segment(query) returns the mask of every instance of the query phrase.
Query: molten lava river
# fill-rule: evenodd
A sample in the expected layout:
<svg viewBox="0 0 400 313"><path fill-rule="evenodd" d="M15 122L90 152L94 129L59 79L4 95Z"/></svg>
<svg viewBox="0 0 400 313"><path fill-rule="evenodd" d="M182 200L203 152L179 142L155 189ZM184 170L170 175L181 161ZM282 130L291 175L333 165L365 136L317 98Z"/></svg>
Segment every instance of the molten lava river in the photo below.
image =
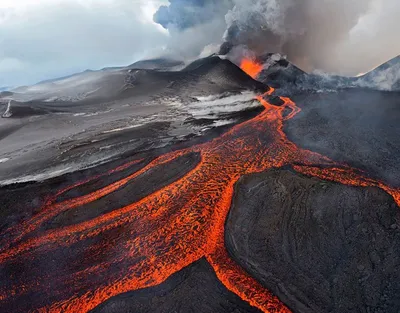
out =
<svg viewBox="0 0 400 313"><path fill-rule="evenodd" d="M10 283L0 289L0 303L14 312L87 312L112 297L122 293L157 285L163 282L171 275L204 257L212 266L219 280L231 291L263 312L290 312L283 303L250 276L229 257L224 244L224 225L231 203L235 184L241 176L290 165L299 173L354 186L377 186L393 196L400 206L400 191L369 177L362 172L331 160L316 153L299 148L287 138L283 130L283 123L301 111L289 98L281 98L283 104L279 106L273 105L266 100L273 92L273 88L256 98L265 108L259 115L234 127L219 137L211 141L160 156L130 175L101 188L78 197L56 201L57 197L78 185L71 186L56 193L37 214L6 231L7 239L1 244L0 265L4 268L20 267L23 274L10 277ZM121 188L150 169L161 166L190 153L197 153L201 157L196 166L180 178L136 202L91 219L74 224L45 230L43 225L61 213L89 204ZM51 260L53 254L77 255L74 261L67 264L47 264L41 267L40 259ZM113 172L128 168L128 164ZM252 77L255 66L250 66ZM91 179L77 184L86 184ZM28 299L28 306L23 305Z"/></svg>

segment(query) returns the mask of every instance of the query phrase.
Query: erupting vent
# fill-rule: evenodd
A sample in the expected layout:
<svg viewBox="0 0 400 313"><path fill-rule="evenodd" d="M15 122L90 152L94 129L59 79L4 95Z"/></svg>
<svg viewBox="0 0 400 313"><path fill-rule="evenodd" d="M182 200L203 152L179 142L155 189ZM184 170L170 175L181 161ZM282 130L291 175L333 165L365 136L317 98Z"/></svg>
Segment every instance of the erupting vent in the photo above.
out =
<svg viewBox="0 0 400 313"><path fill-rule="evenodd" d="M256 62L250 59L246 58L241 61L240 68L250 76L254 79L256 79L263 68L263 65Z"/></svg>

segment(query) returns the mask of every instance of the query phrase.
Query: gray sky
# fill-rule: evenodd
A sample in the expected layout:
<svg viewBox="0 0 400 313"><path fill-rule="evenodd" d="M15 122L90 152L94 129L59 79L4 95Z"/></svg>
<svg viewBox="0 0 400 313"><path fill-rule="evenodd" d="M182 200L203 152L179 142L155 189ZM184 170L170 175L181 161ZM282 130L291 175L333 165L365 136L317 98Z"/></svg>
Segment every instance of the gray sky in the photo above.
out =
<svg viewBox="0 0 400 313"><path fill-rule="evenodd" d="M178 9L178 18L185 18L185 13L200 14L199 10L204 10L201 22L186 29L170 24L167 30L153 21L153 15L161 5L168 5L168 0L0 0L0 87L27 85L47 79L63 76L90 69L98 69L109 66L127 65L139 59L164 55L190 59L198 55L218 51L232 11L237 20L246 22L246 16L254 16L254 11L263 18L261 23L264 28L275 21L284 21L281 10L273 10L280 5L303 2L316 4L312 17L320 20L322 24L311 28L313 32L311 38L328 38L328 43L338 30L334 23L327 21L326 16L333 15L334 21L342 19L344 14L333 14L325 8L332 3L341 3L337 0L218 0L197 1L201 3L216 3L222 6L222 10L216 10L215 5L193 6L194 0L172 0L178 4L170 7L173 13ZM320 44L321 40L311 40L307 43L310 51L316 51L316 55L323 58L321 69L332 72L353 75L367 71L400 53L400 40L398 40L400 28L400 0L348 0L352 6L339 5L346 13L351 7L360 8L360 13L350 26L333 47ZM225 15L230 3L237 6ZM183 3L187 4L186 10L181 10ZM296 31L302 32L304 27L297 27ZM203 16L210 16L209 20ZM323 54L324 47L327 53ZM307 56L313 55L307 52Z"/></svg>
<svg viewBox="0 0 400 313"><path fill-rule="evenodd" d="M160 0L55 0L0 0L0 86L15 86L35 83L41 80L62 76L88 69L98 69L106 66L127 65L143 57L158 54L167 42L169 35L160 25L153 23L153 15L160 5L168 2Z"/></svg>

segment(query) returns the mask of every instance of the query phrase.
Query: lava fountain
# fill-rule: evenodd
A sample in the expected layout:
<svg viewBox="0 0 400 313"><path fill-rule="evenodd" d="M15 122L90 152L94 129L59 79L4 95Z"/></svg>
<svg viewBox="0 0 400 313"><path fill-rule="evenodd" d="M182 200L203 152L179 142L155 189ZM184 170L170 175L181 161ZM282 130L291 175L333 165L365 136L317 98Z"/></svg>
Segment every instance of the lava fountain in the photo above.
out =
<svg viewBox="0 0 400 313"><path fill-rule="evenodd" d="M87 312L115 295L160 284L173 274L201 258L205 258L212 266L219 280L231 291L263 312L290 312L283 303L248 274L231 259L225 248L224 237L224 224L231 205L235 184L241 176L290 165L300 173L355 186L376 186L385 190L400 204L400 191L371 178L357 170L342 164L338 164L319 154L299 148L287 138L283 130L283 123L301 110L288 98L281 97L282 105L274 106L267 100L274 90L270 89L266 94L256 97L265 110L252 119L235 126L219 137L207 142L157 157L139 170L102 188L77 197L57 201L60 195L76 187L75 185L57 192L36 215L17 226L6 231L7 241L2 242L3 248L0 252L0 272L11 273L12 277L2 277L0 285L0 310L4 312ZM198 164L182 177L136 202L88 220L71 225L45 230L42 226L59 214L77 208L82 209L128 184L152 169L160 169L170 162L189 153L197 154L199 158ZM60 254L68 260L64 265L57 261L43 269L38 264ZM262 67L242 61L243 69L253 76L257 76ZM114 175L112 171L104 175ZM85 185L86 181L77 184Z"/></svg>
<svg viewBox="0 0 400 313"><path fill-rule="evenodd" d="M248 58L244 58L241 62L240 67L241 69L254 79L256 79L262 70L263 69L263 65L253 60Z"/></svg>

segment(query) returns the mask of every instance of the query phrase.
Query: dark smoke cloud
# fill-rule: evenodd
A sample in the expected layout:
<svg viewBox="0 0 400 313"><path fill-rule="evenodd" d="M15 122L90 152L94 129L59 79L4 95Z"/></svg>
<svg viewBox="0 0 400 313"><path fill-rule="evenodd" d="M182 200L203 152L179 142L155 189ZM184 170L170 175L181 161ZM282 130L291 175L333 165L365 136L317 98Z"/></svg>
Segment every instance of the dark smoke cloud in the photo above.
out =
<svg viewBox="0 0 400 313"><path fill-rule="evenodd" d="M257 54L268 52L279 52L287 55L289 59L307 70L318 68L331 71L335 71L335 65L329 60L335 52L338 43L346 39L350 31L357 23L360 17L366 13L372 0L240 0L235 0L235 6L227 15L228 31L225 38L226 42L234 46L241 44L245 45Z"/></svg>
<svg viewBox="0 0 400 313"><path fill-rule="evenodd" d="M398 37L396 29L400 29L399 19L395 17L400 15L400 1L396 0L227 0L223 1L213 0L170 0L170 7L161 7L155 16L155 20L170 30L175 28L182 31L195 27L201 32L201 26L216 20L224 20L224 23L215 23L219 26L214 29L214 35L224 32L222 43L221 52L226 52L235 47L236 52L241 49L245 54L247 48L257 55L269 52L278 52L288 56L290 60L306 70L320 69L326 71L352 75L367 70L381 62L400 53L400 44L394 39ZM383 18L376 18L373 25L369 24L361 33L374 33L379 42L388 42L384 38L392 38L393 44L389 47L377 46L370 40L371 36L354 36L354 29L360 28L360 23L365 17L370 15L379 17L391 16L391 22L380 20ZM383 13L390 10L390 14ZM206 40L203 45L208 45Z"/></svg>

